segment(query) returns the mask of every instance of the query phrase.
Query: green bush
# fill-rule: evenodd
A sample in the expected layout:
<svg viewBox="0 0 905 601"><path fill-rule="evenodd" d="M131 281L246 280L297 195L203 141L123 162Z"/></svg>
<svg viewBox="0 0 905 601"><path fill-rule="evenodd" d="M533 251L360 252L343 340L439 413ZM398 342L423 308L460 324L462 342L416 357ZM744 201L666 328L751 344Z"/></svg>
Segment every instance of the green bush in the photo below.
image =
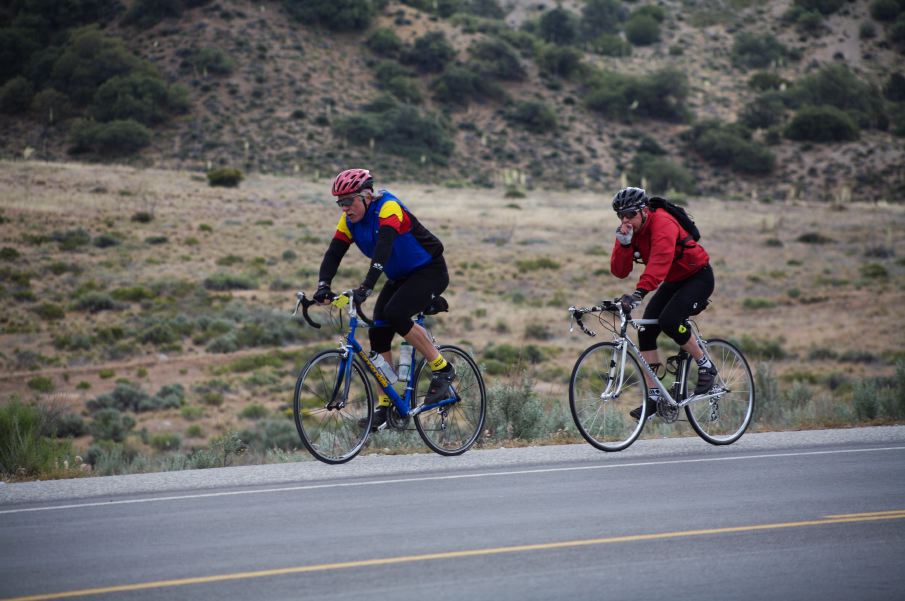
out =
<svg viewBox="0 0 905 601"><path fill-rule="evenodd" d="M818 232L807 232L800 235L795 239L799 242L809 244L826 244L834 242L832 238L825 236Z"/></svg>
<svg viewBox="0 0 905 601"><path fill-rule="evenodd" d="M748 81L748 86L753 89L759 91L780 90L783 85L789 83L780 76L774 73L765 71L760 71L751 75Z"/></svg>
<svg viewBox="0 0 905 601"><path fill-rule="evenodd" d="M823 143L858 140L859 136L858 125L849 114L833 106L807 106L796 113L786 128L784 133L787 138L799 141L807 141Z"/></svg>
<svg viewBox="0 0 905 601"><path fill-rule="evenodd" d="M51 236L52 240L58 243L60 250L65 251L74 251L91 243L91 235L85 230L81 228L76 229L64 231L65 232L54 231Z"/></svg>
<svg viewBox="0 0 905 601"><path fill-rule="evenodd" d="M55 388L54 382L51 378L44 376L37 376L28 380L27 385L30 389L40 393L52 393Z"/></svg>
<svg viewBox="0 0 905 601"><path fill-rule="evenodd" d="M309 25L318 23L336 31L355 31L367 29L375 15L375 9L371 0L282 0L290 15L303 24Z"/></svg>
<svg viewBox="0 0 905 601"><path fill-rule="evenodd" d="M503 40L494 38L485 38L477 41L470 46L469 52L473 60L479 67L483 75L510 81L522 81L527 74L521 64L515 49Z"/></svg>
<svg viewBox="0 0 905 601"><path fill-rule="evenodd" d="M94 95L90 110L91 117L100 122L130 120L145 125L154 125L166 120L169 112L169 96L166 84L155 74L137 72L110 78L99 87Z"/></svg>
<svg viewBox="0 0 905 601"><path fill-rule="evenodd" d="M371 51L380 56L395 58L400 56L403 51L404 45L402 41L391 28L379 28L368 37L365 44Z"/></svg>
<svg viewBox="0 0 905 601"><path fill-rule="evenodd" d="M653 17L645 14L636 14L629 19L625 26L625 34L628 41L636 46L645 46L653 44L660 40L660 28L659 21Z"/></svg>
<svg viewBox="0 0 905 601"><path fill-rule="evenodd" d="M555 131L557 127L556 116L552 108L542 101L517 101L505 114L506 120L510 123L517 126L523 127L532 133L541 134Z"/></svg>
<svg viewBox="0 0 905 601"><path fill-rule="evenodd" d="M245 419L257 420L266 417L269 412L265 406L255 403L247 405L240 411L239 416Z"/></svg>
<svg viewBox="0 0 905 601"><path fill-rule="evenodd" d="M873 18L879 21L886 21L890 22L895 20L905 7L897 0L873 0L870 5L870 13Z"/></svg>
<svg viewBox="0 0 905 601"><path fill-rule="evenodd" d="M402 157L414 162L424 161L445 166L454 149L453 141L440 121L430 113L421 113L417 108L392 102L373 107L365 113L337 119L333 126L335 134L350 140L374 140L376 150Z"/></svg>
<svg viewBox="0 0 905 601"><path fill-rule="evenodd" d="M806 11L817 11L824 15L829 15L834 13L840 9L845 3L846 0L794 0L793 5L796 7Z"/></svg>
<svg viewBox="0 0 905 601"><path fill-rule="evenodd" d="M120 308L113 299L110 294L102 292L88 292L77 299L73 304L73 308L80 311L87 311L91 313L98 313L104 311L116 310Z"/></svg>
<svg viewBox="0 0 905 601"><path fill-rule="evenodd" d="M433 96L436 101L446 105L467 106L472 100L497 99L505 101L506 95L498 83L491 79L482 77L477 70L466 66L454 66L447 68L431 85Z"/></svg>
<svg viewBox="0 0 905 601"><path fill-rule="evenodd" d="M617 57L626 57L632 55L632 45L617 34L607 33L603 33L594 38L590 41L589 46L592 51L604 56Z"/></svg>
<svg viewBox="0 0 905 601"><path fill-rule="evenodd" d="M862 277L869 279L877 279L886 280L889 276L889 272L884 265L877 263L869 263L861 266L860 271Z"/></svg>
<svg viewBox="0 0 905 601"><path fill-rule="evenodd" d="M76 105L83 106L90 102L99 86L112 77L138 71L154 71L151 66L132 54L125 46L121 39L104 35L95 24L71 31L63 51L53 65L51 79L52 87L67 95Z"/></svg>
<svg viewBox="0 0 905 601"><path fill-rule="evenodd" d="M32 29L8 27L3 26L0 30L0 82L6 82L21 74L28 63L31 56L43 46L42 40ZM3 25L7 25L7 21L0 21Z"/></svg>
<svg viewBox="0 0 905 601"><path fill-rule="evenodd" d="M140 302L144 300L156 298L156 294L145 286L136 283L136 285L117 288L111 291L111 297L117 301L130 302Z"/></svg>
<svg viewBox="0 0 905 601"><path fill-rule="evenodd" d="M883 89L884 96L889 100L895 102L901 102L905 101L905 76L899 73L892 73L889 77Z"/></svg>
<svg viewBox="0 0 905 601"><path fill-rule="evenodd" d="M604 71L593 75L583 99L588 108L605 116L626 121L631 121L637 118L648 118L679 122L687 120L689 112L686 106L688 91L687 76L676 69L667 68L643 77L628 76L613 72Z"/></svg>
<svg viewBox="0 0 905 601"><path fill-rule="evenodd" d="M201 48L193 53L188 62L195 70L210 74L222 76L231 74L234 68L234 62L227 53L218 48Z"/></svg>
<svg viewBox="0 0 905 601"><path fill-rule="evenodd" d="M132 222L143 223L147 223L151 222L154 218L153 214L147 211L140 211L133 214L130 219Z"/></svg>
<svg viewBox="0 0 905 601"><path fill-rule="evenodd" d="M180 17L183 9L183 5L181 0L135 0L123 18L123 22L128 25L132 25L144 29L152 27L161 21L168 18L173 19Z"/></svg>
<svg viewBox="0 0 905 601"><path fill-rule="evenodd" d="M120 244L120 240L116 237L110 234L104 233L95 237L92 241L93 246L100 248L110 248L108 247L116 246Z"/></svg>
<svg viewBox="0 0 905 601"><path fill-rule="evenodd" d="M405 62L414 65L419 71L427 73L434 73L443 71L447 64L454 60L456 56L456 51L446 38L445 34L440 31L427 33L416 39L411 49L404 56Z"/></svg>
<svg viewBox="0 0 905 601"><path fill-rule="evenodd" d="M254 429L243 430L240 434L241 439L248 441L249 446L259 451L278 449L289 451L299 448L300 444L297 431L293 423L285 419L278 420L266 419L257 423Z"/></svg>
<svg viewBox="0 0 905 601"><path fill-rule="evenodd" d="M694 193L696 188L693 175L686 169L668 158L647 153L639 152L633 158L627 172L630 185L640 186L643 179L647 184L648 190L663 194L671 190L686 193Z"/></svg>
<svg viewBox="0 0 905 601"><path fill-rule="evenodd" d="M73 145L73 152L80 152L91 151L108 157L121 154L130 155L149 145L151 138L151 132L147 127L131 119L111 121L107 123L99 123L84 119L76 122L70 132L70 140Z"/></svg>
<svg viewBox="0 0 905 601"><path fill-rule="evenodd" d="M760 95L747 104L742 110L739 116L739 120L747 127L753 129L767 129L782 122L785 112L785 104L781 93L777 92L769 92Z"/></svg>
<svg viewBox="0 0 905 601"><path fill-rule="evenodd" d="M550 44L540 46L537 54L536 61L541 72L545 74L568 79L579 73L582 65L582 53L578 50L572 47L565 47Z"/></svg>
<svg viewBox="0 0 905 601"><path fill-rule="evenodd" d="M234 168L222 167L213 169L207 172L207 176L208 182L211 187L238 187L240 183L245 177L241 170Z"/></svg>
<svg viewBox="0 0 905 601"><path fill-rule="evenodd" d="M30 81L20 75L4 83L0 88L0 112L11 114L17 114L25 112L28 109L34 95L34 86Z"/></svg>
<svg viewBox="0 0 905 601"><path fill-rule="evenodd" d="M501 8L499 0L462 0L459 4L458 9L459 11L488 19L501 19L505 17L505 11Z"/></svg>
<svg viewBox="0 0 905 601"><path fill-rule="evenodd" d="M540 37L547 42L560 45L568 45L574 43L578 36L578 24L577 15L559 6L544 13L540 18L538 24Z"/></svg>
<svg viewBox="0 0 905 601"><path fill-rule="evenodd" d="M882 128L888 121L884 113L882 98L879 90L862 81L843 64L832 64L824 67L814 74L799 80L788 93L789 98L800 105L813 106L833 106L849 114L861 128Z"/></svg>
<svg viewBox="0 0 905 601"><path fill-rule="evenodd" d="M542 402L534 390L533 382L528 377L522 377L520 381L497 384L488 389L488 401L489 411L485 428L495 440L515 439L533 440L545 434L545 412Z"/></svg>
<svg viewBox="0 0 905 601"><path fill-rule="evenodd" d="M179 435L175 433L161 433L152 435L149 441L150 446L159 451L170 451L178 449L181 445L181 439Z"/></svg>
<svg viewBox="0 0 905 601"><path fill-rule="evenodd" d="M208 290L224 291L231 290L249 290L257 288L257 283L250 278L226 273L218 273L206 278L203 282L204 288Z"/></svg>
<svg viewBox="0 0 905 601"><path fill-rule="evenodd" d="M5 478L33 477L48 473L62 466L63 461L71 455L71 448L69 442L55 441L44 435L48 426L46 413L36 406L28 406L14 400L7 405L0 407L0 474Z"/></svg>
<svg viewBox="0 0 905 601"><path fill-rule="evenodd" d="M775 163L775 157L767 148L747 138L747 129L730 126L724 126L717 122L709 121L695 126L690 133L692 148L706 161L717 166L726 166L737 172L753 174L765 174L771 172Z"/></svg>
<svg viewBox="0 0 905 601"><path fill-rule="evenodd" d="M889 41L895 44L901 44L905 43L905 19L901 15L888 29L887 34Z"/></svg>
<svg viewBox="0 0 905 601"><path fill-rule="evenodd" d="M742 68L749 68L762 69L783 61L789 54L787 48L771 34L755 34L747 32L741 32L735 35L732 51L732 61L735 66Z"/></svg>
<svg viewBox="0 0 905 601"><path fill-rule="evenodd" d="M581 15L581 28L585 39L593 39L601 33L613 33L619 30L621 22L626 19L626 12L620 0L585 0Z"/></svg>
<svg viewBox="0 0 905 601"><path fill-rule="evenodd" d="M122 442L135 425L135 420L130 416L114 408L106 408L98 410L94 413L88 428L89 432L96 441L108 440L116 442Z"/></svg>
<svg viewBox="0 0 905 601"><path fill-rule="evenodd" d="M55 303L48 302L44 302L32 308L32 311L42 319L47 321L60 320L65 319L65 312L63 308Z"/></svg>
<svg viewBox="0 0 905 601"><path fill-rule="evenodd" d="M3 247L0 251L0 260L5 261L14 261L20 258L21 254L17 249L10 247Z"/></svg>

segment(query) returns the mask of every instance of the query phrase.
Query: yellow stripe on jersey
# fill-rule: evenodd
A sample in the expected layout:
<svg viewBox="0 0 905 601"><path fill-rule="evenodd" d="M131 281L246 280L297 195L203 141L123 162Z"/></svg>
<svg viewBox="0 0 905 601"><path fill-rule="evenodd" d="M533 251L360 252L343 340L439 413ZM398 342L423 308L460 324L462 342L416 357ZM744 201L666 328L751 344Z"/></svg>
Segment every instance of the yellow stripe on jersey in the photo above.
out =
<svg viewBox="0 0 905 601"><path fill-rule="evenodd" d="M379 219L383 219L395 216L401 224L403 220L403 210L399 203L393 200L388 200L381 208L379 215Z"/></svg>
<svg viewBox="0 0 905 601"><path fill-rule="evenodd" d="M347 223L345 213L340 218L337 227L337 232L342 234L346 236L349 241L351 242L353 238L350 230Z"/></svg>

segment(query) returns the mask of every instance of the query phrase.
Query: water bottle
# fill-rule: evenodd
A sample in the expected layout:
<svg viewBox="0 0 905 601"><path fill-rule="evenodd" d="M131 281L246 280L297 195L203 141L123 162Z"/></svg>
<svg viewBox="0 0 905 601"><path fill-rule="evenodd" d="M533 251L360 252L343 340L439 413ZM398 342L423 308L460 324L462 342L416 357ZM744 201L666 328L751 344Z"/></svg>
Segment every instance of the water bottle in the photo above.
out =
<svg viewBox="0 0 905 601"><path fill-rule="evenodd" d="M388 364L382 355L372 350L369 356L370 361L374 364L387 380L391 384L395 383L398 378L392 367Z"/></svg>
<svg viewBox="0 0 905 601"><path fill-rule="evenodd" d="M408 381L410 374L412 355L412 346L404 340L403 341L400 346L400 353L397 371L399 379L403 381Z"/></svg>

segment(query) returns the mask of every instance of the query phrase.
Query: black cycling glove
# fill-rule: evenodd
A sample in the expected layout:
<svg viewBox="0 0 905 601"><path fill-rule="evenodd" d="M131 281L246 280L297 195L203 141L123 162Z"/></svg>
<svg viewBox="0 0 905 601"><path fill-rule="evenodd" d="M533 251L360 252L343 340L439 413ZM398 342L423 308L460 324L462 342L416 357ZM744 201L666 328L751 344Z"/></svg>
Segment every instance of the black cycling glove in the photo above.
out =
<svg viewBox="0 0 905 601"><path fill-rule="evenodd" d="M313 301L323 304L333 300L334 295L328 282L320 281L317 289L313 296Z"/></svg>

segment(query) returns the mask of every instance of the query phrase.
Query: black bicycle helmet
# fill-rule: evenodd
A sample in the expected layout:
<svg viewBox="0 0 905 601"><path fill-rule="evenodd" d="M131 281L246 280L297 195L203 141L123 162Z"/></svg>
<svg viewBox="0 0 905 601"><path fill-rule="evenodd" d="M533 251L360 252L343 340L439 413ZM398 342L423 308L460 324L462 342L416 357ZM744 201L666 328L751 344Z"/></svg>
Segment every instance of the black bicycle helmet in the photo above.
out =
<svg viewBox="0 0 905 601"><path fill-rule="evenodd" d="M644 189L633 187L627 187L616 193L612 201L613 211L618 212L629 210L638 210L649 205L649 199Z"/></svg>

